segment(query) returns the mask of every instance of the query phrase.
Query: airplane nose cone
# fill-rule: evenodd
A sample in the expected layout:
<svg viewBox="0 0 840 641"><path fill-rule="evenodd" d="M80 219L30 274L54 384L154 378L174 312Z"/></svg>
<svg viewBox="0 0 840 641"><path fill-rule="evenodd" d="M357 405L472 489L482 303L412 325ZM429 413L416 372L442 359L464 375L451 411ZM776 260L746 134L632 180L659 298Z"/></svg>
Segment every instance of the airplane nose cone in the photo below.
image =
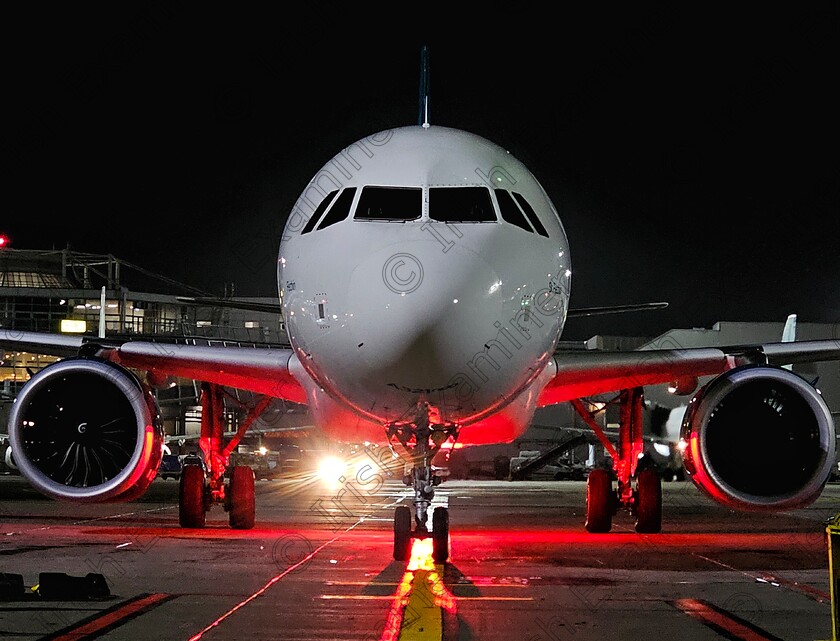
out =
<svg viewBox="0 0 840 641"><path fill-rule="evenodd" d="M368 366L364 369L377 380L369 382L407 391L438 391L446 388L456 374L464 370L477 348L497 333L494 323L501 315L503 307L498 275L491 265L476 253L465 247L449 247L445 253L436 242L418 242L411 245L392 245L369 255L352 273L350 281L350 303L353 309L352 332L359 355ZM485 336L474 335L477 327L486 327Z"/></svg>

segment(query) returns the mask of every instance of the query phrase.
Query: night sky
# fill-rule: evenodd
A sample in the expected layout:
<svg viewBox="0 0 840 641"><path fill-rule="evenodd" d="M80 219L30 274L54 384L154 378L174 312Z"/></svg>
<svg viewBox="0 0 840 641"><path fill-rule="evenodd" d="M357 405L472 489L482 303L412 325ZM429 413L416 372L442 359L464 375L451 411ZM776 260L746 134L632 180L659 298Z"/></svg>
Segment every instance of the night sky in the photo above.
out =
<svg viewBox="0 0 840 641"><path fill-rule="evenodd" d="M836 283L840 258L840 208L838 204L838 6L736 9L726 4L697 3L693 9L564 11L550 17L533 8L521 16L518 4L449 14L422 4L405 5L390 18L335 14L321 4L298 15L189 12L173 8L87 9L77 5L3 16L0 166L2 177L0 228L17 248L64 248L110 254L217 295L232 281L239 296L276 296L274 264L284 220L309 178L340 149L378 130L417 123L420 47L430 47L431 123L473 131L505 147L531 168L559 209L572 249L572 307L668 300L668 310L569 322L567 339L599 333L653 335L671 327L709 327L717 320L781 322L792 311L804 322L840 322Z"/></svg>

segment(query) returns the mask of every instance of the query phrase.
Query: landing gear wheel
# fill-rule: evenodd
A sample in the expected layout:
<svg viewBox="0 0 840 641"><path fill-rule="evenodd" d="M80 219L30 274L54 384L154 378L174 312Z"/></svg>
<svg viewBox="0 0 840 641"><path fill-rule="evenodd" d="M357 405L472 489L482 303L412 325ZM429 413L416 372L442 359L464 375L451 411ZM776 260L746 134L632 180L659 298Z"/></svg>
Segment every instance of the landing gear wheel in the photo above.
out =
<svg viewBox="0 0 840 641"><path fill-rule="evenodd" d="M201 528L205 526L206 519L205 498L205 479L203 470L197 465L188 465L183 468L180 480L179 491L179 518L180 526L186 528Z"/></svg>
<svg viewBox="0 0 840 641"><path fill-rule="evenodd" d="M442 506L434 508L432 528L433 540L433 560L437 563L443 563L447 561L449 557L449 517L448 508Z"/></svg>
<svg viewBox="0 0 840 641"><path fill-rule="evenodd" d="M635 509L636 517L635 530L639 533L659 533L661 529L662 509L662 498L661 481L657 471L653 469L645 469L640 472L638 476Z"/></svg>
<svg viewBox="0 0 840 641"><path fill-rule="evenodd" d="M394 520L394 549L393 556L395 561L407 561L410 555L411 539L411 521L412 517L410 508L406 506L400 506L395 509Z"/></svg>
<svg viewBox="0 0 840 641"><path fill-rule="evenodd" d="M255 521L255 476L253 470L248 466L234 466L229 486L230 498L229 523L231 528L238 529L250 529L254 527Z"/></svg>
<svg viewBox="0 0 840 641"><path fill-rule="evenodd" d="M609 532L611 525L613 502L611 477L606 469L592 469L589 474L587 481L586 516L585 529L592 533L602 533Z"/></svg>

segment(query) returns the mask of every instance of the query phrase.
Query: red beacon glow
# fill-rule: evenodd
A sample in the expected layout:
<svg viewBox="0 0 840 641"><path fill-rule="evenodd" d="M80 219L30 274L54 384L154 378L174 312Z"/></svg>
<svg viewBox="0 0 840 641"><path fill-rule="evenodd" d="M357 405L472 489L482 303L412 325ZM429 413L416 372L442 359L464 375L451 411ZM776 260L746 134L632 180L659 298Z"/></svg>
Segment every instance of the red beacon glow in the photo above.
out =
<svg viewBox="0 0 840 641"><path fill-rule="evenodd" d="M9 245L10 241L9 237L3 234L0 234L0 249L7 247Z"/></svg>

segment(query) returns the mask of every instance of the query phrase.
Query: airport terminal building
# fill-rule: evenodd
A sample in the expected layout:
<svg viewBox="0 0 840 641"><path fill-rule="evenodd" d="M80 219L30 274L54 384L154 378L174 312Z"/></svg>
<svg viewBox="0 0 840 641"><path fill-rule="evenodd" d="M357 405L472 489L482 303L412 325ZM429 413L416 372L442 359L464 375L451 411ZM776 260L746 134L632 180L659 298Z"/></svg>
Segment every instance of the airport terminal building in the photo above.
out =
<svg viewBox="0 0 840 641"><path fill-rule="evenodd" d="M288 347L282 317L276 314L208 304L200 301L207 293L154 273L113 256L82 253L69 250L28 250L5 248L0 251L0 328L14 331L64 333L95 337L102 336L118 340L135 339L196 344L223 343L233 345L259 344L269 346ZM200 431L200 409L198 383L179 379L174 386L156 390L166 433L170 436L190 436ZM0 433L4 433L9 406L19 390L34 373L59 359L53 356L4 350L0 356ZM290 419L299 424L305 413L278 399L265 410L264 416L271 414L274 426ZM250 401L251 393L230 390L234 397L227 405L229 429L235 430L241 417L236 401L246 404ZM272 299L227 297L240 303L277 303Z"/></svg>

